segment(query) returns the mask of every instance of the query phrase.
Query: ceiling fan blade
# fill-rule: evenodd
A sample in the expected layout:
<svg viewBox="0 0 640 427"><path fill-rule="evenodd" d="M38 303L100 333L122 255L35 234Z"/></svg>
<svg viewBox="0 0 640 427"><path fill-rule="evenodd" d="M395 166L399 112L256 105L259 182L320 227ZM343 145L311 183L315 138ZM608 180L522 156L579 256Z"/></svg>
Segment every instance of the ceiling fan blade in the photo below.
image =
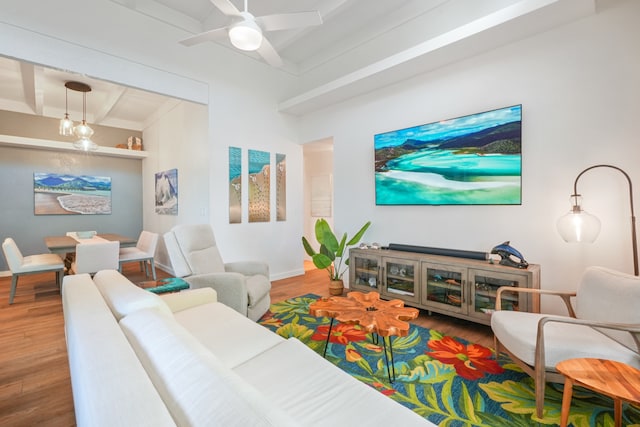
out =
<svg viewBox="0 0 640 427"><path fill-rule="evenodd" d="M224 14L230 16L239 16L240 12L233 4L230 0L210 0L212 4L220 10Z"/></svg>
<svg viewBox="0 0 640 427"><path fill-rule="evenodd" d="M283 62L280 56L271 44L264 36L261 45L257 50L257 53L270 65L277 68L282 66Z"/></svg>
<svg viewBox="0 0 640 427"><path fill-rule="evenodd" d="M178 42L186 46L191 46L207 41L213 41L225 38L229 35L226 27L221 28L213 29L185 39Z"/></svg>
<svg viewBox="0 0 640 427"><path fill-rule="evenodd" d="M281 14L267 15L255 18L256 20L263 30L268 31L272 31L289 29L309 26L313 26L322 24L322 18L318 11L313 11L311 12L304 12Z"/></svg>

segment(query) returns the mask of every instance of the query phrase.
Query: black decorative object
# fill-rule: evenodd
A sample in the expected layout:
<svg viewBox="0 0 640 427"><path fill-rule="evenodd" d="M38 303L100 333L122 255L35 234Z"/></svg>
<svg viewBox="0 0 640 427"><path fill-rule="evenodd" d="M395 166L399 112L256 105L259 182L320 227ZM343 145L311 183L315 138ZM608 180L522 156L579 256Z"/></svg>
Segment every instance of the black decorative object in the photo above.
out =
<svg viewBox="0 0 640 427"><path fill-rule="evenodd" d="M511 246L509 240L503 243L496 246L491 250L491 254L496 254L500 255L501 259L499 264L511 267L520 268L527 268L529 264L525 260L521 253L517 250Z"/></svg>
<svg viewBox="0 0 640 427"><path fill-rule="evenodd" d="M408 245L400 244L390 243L387 249L409 252L413 252L436 255L473 259L482 260L489 260L489 254L485 252L472 251L452 249L429 247Z"/></svg>

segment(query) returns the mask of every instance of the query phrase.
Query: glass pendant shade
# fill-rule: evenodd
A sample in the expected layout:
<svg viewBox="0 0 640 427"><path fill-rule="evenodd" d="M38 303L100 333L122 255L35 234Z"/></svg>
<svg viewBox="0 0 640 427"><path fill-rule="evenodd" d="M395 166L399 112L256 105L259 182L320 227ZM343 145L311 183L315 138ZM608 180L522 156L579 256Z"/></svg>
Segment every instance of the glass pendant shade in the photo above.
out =
<svg viewBox="0 0 640 427"><path fill-rule="evenodd" d="M240 22L229 29L229 37L232 44L238 49L246 51L253 51L258 49L262 43L262 32L258 25L253 21L253 17L249 15L250 17L241 22ZM246 12L242 12L241 15L245 13Z"/></svg>
<svg viewBox="0 0 640 427"><path fill-rule="evenodd" d="M87 137L88 138L83 137L73 143L74 148L84 151L94 151L98 149L98 145L89 138Z"/></svg>
<svg viewBox="0 0 640 427"><path fill-rule="evenodd" d="M68 113L65 113L65 117L64 118L60 120L59 129L59 134L63 136L72 136L73 134L74 122L68 117Z"/></svg>
<svg viewBox="0 0 640 427"><path fill-rule="evenodd" d="M73 130L73 133L79 138L85 138L89 139L94 133L94 132L91 127L87 125L85 120L83 120L81 124L77 125Z"/></svg>
<svg viewBox="0 0 640 427"><path fill-rule="evenodd" d="M68 87L65 87L65 114L64 118L60 120L59 129L59 134L63 136L71 136L73 133L73 129L74 125L73 121L69 118L68 109Z"/></svg>
<svg viewBox="0 0 640 427"><path fill-rule="evenodd" d="M596 217L583 210L580 205L581 199L580 195L572 195L572 210L557 220L557 230L565 242L572 243L591 243L595 241L599 234L601 226L600 220Z"/></svg>

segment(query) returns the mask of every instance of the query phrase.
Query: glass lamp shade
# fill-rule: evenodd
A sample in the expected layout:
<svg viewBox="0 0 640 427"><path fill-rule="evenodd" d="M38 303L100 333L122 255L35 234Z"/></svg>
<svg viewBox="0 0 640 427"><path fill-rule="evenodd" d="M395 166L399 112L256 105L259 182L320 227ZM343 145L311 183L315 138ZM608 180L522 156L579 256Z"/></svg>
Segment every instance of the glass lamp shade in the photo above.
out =
<svg viewBox="0 0 640 427"><path fill-rule="evenodd" d="M574 204L571 211L559 218L556 225L559 233L565 242L572 243L591 243L595 241L599 234L601 226L600 220L596 217L583 210L580 205L580 197L573 195Z"/></svg>
<svg viewBox="0 0 640 427"><path fill-rule="evenodd" d="M68 116L66 113L64 118L60 120L59 129L59 134L63 136L72 136L73 134L74 123L73 122Z"/></svg>
<svg viewBox="0 0 640 427"><path fill-rule="evenodd" d="M82 123L74 127L73 131L76 136L81 139L85 138L88 139L92 136L94 132L91 127L87 125L85 120L83 120Z"/></svg>
<svg viewBox="0 0 640 427"><path fill-rule="evenodd" d="M261 29L258 26L253 20L245 20L235 25L229 29L229 35L231 43L238 49L246 51L252 51L256 50L261 46L263 37Z"/></svg>
<svg viewBox="0 0 640 427"><path fill-rule="evenodd" d="M89 138L87 137L83 137L73 143L74 148L84 151L94 151L98 149L98 145Z"/></svg>

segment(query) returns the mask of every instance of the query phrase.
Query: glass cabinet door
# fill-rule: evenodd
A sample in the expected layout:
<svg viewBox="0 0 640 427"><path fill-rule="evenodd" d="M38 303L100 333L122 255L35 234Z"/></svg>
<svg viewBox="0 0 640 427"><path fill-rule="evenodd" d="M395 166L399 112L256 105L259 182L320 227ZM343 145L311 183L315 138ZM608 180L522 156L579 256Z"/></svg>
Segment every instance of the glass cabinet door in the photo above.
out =
<svg viewBox="0 0 640 427"><path fill-rule="evenodd" d="M396 298L406 301L420 303L419 270L419 262L403 259L383 257L383 268L384 290L385 295L391 299Z"/></svg>
<svg viewBox="0 0 640 427"><path fill-rule="evenodd" d="M473 317L487 318L495 311L496 297L498 288L503 286L514 287L526 286L526 283L520 283L520 280L525 279L512 275L502 275L496 272L491 272L479 270L470 270L471 283L473 283L472 290L472 306L470 313ZM527 310L527 294L503 291L501 305L502 310Z"/></svg>
<svg viewBox="0 0 640 427"><path fill-rule="evenodd" d="M375 291L380 292L381 289L379 273L380 265L380 258L376 256L367 256L363 254L353 254L350 260L350 287L355 290L368 291Z"/></svg>
<svg viewBox="0 0 640 427"><path fill-rule="evenodd" d="M468 309L467 305L465 288L466 268L422 262L422 272L426 291L422 299L422 303L426 306L438 307L452 312L467 313Z"/></svg>

